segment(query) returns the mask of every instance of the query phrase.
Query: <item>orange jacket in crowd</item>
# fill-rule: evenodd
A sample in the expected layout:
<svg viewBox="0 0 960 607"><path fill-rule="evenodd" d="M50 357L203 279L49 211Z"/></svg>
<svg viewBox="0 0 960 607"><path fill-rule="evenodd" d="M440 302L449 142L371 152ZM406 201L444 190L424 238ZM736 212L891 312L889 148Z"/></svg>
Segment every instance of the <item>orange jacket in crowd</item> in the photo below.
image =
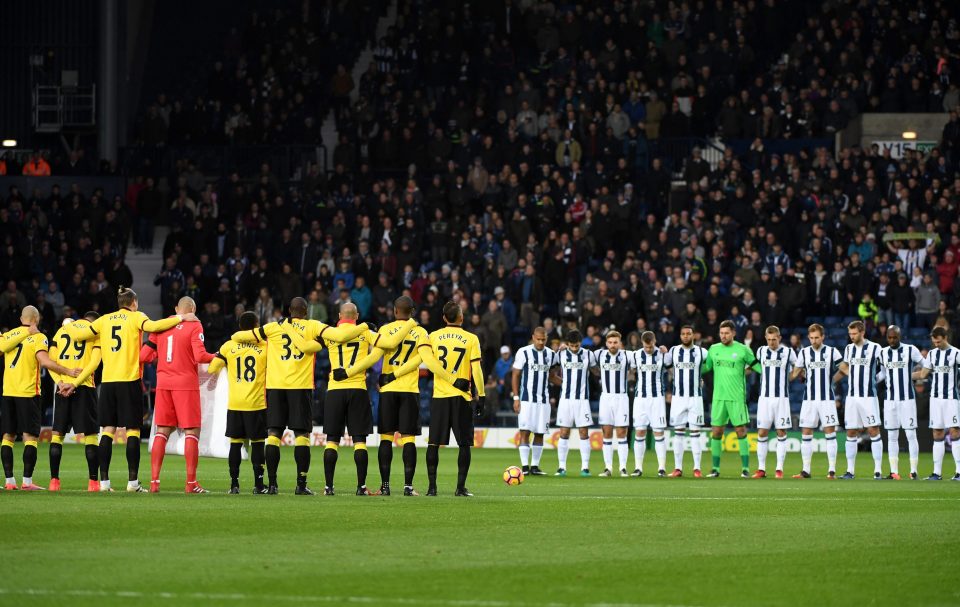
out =
<svg viewBox="0 0 960 607"><path fill-rule="evenodd" d="M46 160L42 158L33 158L24 165L22 172L24 176L51 176L51 170L50 166Z"/></svg>

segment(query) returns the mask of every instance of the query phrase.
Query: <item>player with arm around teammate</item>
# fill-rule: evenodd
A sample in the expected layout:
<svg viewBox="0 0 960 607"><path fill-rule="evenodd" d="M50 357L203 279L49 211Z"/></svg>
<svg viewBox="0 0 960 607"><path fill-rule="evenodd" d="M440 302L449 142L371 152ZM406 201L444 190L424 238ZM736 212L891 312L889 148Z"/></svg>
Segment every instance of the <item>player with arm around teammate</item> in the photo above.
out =
<svg viewBox="0 0 960 607"><path fill-rule="evenodd" d="M437 496L437 470L439 462L439 447L449 444L451 431L459 446L457 487L454 495L458 497L473 497L465 484L471 461L471 451L474 441L473 416L482 414L485 395L479 341L475 335L463 329L463 310L458 302L450 301L444 305L442 313L446 326L429 334L429 341L420 345L418 351L423 361L434 375L434 383L431 404L431 417L426 458L428 481L427 496ZM471 408L472 395L470 391L461 389L459 379L467 380L477 392L477 400Z"/></svg>
<svg viewBox="0 0 960 607"><path fill-rule="evenodd" d="M184 454L186 469L185 494L209 493L196 480L199 452L199 436L202 417L200 402L198 365L211 362L215 356L205 350L202 326L198 323L184 323L162 332L154 334L141 348L140 359L142 363L157 361L157 380L154 419L157 425L157 432L151 450L151 470L150 493L158 493L160 485L159 479L169 435L178 427L185 433ZM177 315L184 316L195 313L196 305L191 297L181 297L176 308Z"/></svg>
<svg viewBox="0 0 960 607"><path fill-rule="evenodd" d="M799 420L802 436L801 448L802 470L792 478L810 478L813 447L812 443L814 430L822 426L825 435L828 465L828 479L835 479L837 451L836 428L838 424L838 412L833 379L834 370L843 358L836 348L824 344L824 328L818 324L813 324L808 327L809 346L803 348L797 358L797 363L791 374L791 379L801 377L805 378L805 393L801 408Z"/></svg>
<svg viewBox="0 0 960 607"><path fill-rule="evenodd" d="M847 432L846 449L847 470L841 479L850 480L855 479L855 468L859 438L862 431L866 429L870 437L872 454L874 462L874 479L878 480L882 479L882 463L883 445L879 428L880 422L879 402L877 396L876 379L881 363L879 345L865 338L865 324L861 321L853 321L848 326L848 333L851 343L845 347L843 357L838 370L834 377L836 383L844 376L848 376L848 388L845 403L844 425Z"/></svg>
<svg viewBox="0 0 960 607"><path fill-rule="evenodd" d="M629 455L629 446L627 434L630 423L630 407L628 389L628 372L631 365L631 357L628 352L622 349L621 334L617 331L609 331L605 339L605 350L596 353L596 364L591 370L599 376L602 390L599 408L599 421L603 435L603 456L605 468L600 477L612 477L614 430L616 433L617 449L621 476L628 477L627 466Z"/></svg>
<svg viewBox="0 0 960 607"><path fill-rule="evenodd" d="M942 327L934 327L931 332L932 347L929 351L923 368L913 374L919 380L932 375L930 398L930 426L933 436L933 472L926 480L942 480L942 464L945 452L944 437L948 429L952 440L952 452L955 462L955 474L951 480L960 481L960 391L958 391L958 373L960 373L960 349L950 345L947 340L947 330Z"/></svg>
<svg viewBox="0 0 960 607"><path fill-rule="evenodd" d="M769 432L771 427L775 428L777 437L775 478L782 479L786 453L787 430L792 429L792 418L789 397L790 372L796 363L796 356L791 348L782 344L779 327L773 325L766 327L765 334L767 344L758 348L757 357L761 366L761 390L757 412L758 444L758 468L753 474L752 478L766 478L766 459L769 448Z"/></svg>
<svg viewBox="0 0 960 607"><path fill-rule="evenodd" d="M888 460L890 465L890 473L887 479L900 480L899 469L899 433L902 428L908 442L910 466L910 478L915 481L918 477L919 443L917 437L917 406L913 375L914 370L926 364L917 346L901 343L901 329L894 324L887 328L886 334L888 345L880 350L881 363L885 371L885 380L886 396L883 407L884 427L887 431Z"/></svg>
<svg viewBox="0 0 960 607"><path fill-rule="evenodd" d="M165 331L184 322L199 322L193 313L153 321L139 310L138 296L132 289L121 287L117 296L118 310L99 317L74 337L79 340L97 339L100 345L103 369L98 404L98 422L101 428L98 456L100 468L100 490L106 492L112 491L109 474L116 427L125 427L127 432L125 453L128 465L127 492L147 492L139 482L140 446L140 434L144 416L141 353L143 333L155 333Z"/></svg>
<svg viewBox="0 0 960 607"><path fill-rule="evenodd" d="M560 429L560 436L557 446L559 466L555 476L566 476L566 466L571 428L577 427L580 441L579 446L581 458L581 477L590 476L589 464L591 449L589 437L589 428L594 423L589 398L589 369L596 364L595 354L582 347L582 335L578 330L568 331L564 338L566 347L557 353L561 385L561 389L556 418L557 425Z"/></svg>
<svg viewBox="0 0 960 607"><path fill-rule="evenodd" d="M690 446L694 467L693 474L695 478L702 478L701 466L702 446L700 439L700 431L704 423L704 408L702 386L702 375L706 368L708 356L707 350L694 344L694 334L692 325L683 325L680 330L681 343L667 350L664 357L664 366L671 369L672 388L669 425L674 428L674 448L675 470L669 475L674 478L683 476L684 438L686 433L690 438Z"/></svg>
<svg viewBox="0 0 960 607"><path fill-rule="evenodd" d="M241 451L244 441L250 441L248 450L254 474L254 495L267 494L267 489L264 483L264 446L267 435L266 406L266 344L237 343L231 339L222 346L208 368L208 373L213 376L208 385L208 389L215 390L217 377L221 369L225 369L228 383L228 394L226 434L230 441L228 464L231 481L230 494L240 494L239 474L242 457ZM255 330L260 324L256 313L247 311L240 315L239 326L241 331Z"/></svg>
<svg viewBox="0 0 960 607"><path fill-rule="evenodd" d="M641 477L643 473L643 462L646 446L646 435L648 426L653 432L655 451L658 463L658 476L662 478L666 476L666 452L665 431L667 423L665 396L663 378L665 354L657 348L655 333L646 330L641 336L642 349L631 352L632 363L637 375L633 408L633 424L636 431L634 443L635 469L630 476Z"/></svg>
<svg viewBox="0 0 960 607"><path fill-rule="evenodd" d="M5 490L16 490L13 447L17 434L22 434L24 447L22 456L23 466L21 490L36 491L44 489L33 483L32 475L37 461L37 448L42 422L40 371L41 367L59 374L77 377L82 373L80 368L67 368L53 361L48 354L49 341L37 328L40 318L39 311L33 306L25 306L20 317L22 325L0 336L0 348L4 353L3 396L0 405L0 421L2 425L2 445L0 449L0 459L6 477Z"/></svg>

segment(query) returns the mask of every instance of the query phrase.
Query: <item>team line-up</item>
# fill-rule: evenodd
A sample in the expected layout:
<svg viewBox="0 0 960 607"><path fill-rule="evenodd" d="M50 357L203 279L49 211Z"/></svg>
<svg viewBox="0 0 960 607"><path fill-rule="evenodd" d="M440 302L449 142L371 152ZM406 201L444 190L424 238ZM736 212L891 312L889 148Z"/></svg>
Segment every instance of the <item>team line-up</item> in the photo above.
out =
<svg viewBox="0 0 960 607"><path fill-rule="evenodd" d="M109 475L116 428L127 428L128 492L158 492L167 439L176 428L183 430L188 494L207 493L197 480L201 418L198 366L206 362L214 378L223 370L229 384L226 435L230 440L231 493L240 493L239 474L243 444L247 442L254 473L254 494L277 494L281 438L287 428L295 434L296 495L315 495L308 485L315 355L327 347L332 368L324 401L324 495L332 495L340 441L345 436L352 437L357 478L356 495L389 495L393 441L399 432L404 472L404 495L418 495L413 483L417 462L415 436L419 434L419 368L423 363L434 375L426 464L429 495L436 495L439 451L454 436L459 448L456 496L473 496L465 485L470 465L474 416L483 411L484 386L478 337L461 328L463 313L459 304L450 301L442 308L446 327L429 334L413 320L414 302L404 295L394 302L395 320L378 330L372 323L358 323L355 304L340 305L338 327L307 319L307 302L298 296L289 303L289 317L261 326L253 311L240 315L238 332L214 354L206 351L194 301L186 296L179 301L175 316L154 322L138 311L137 294L130 289L119 289L117 311L99 317L95 312L65 323L51 340L38 331L39 313L32 305L22 309L21 326L0 336L4 365L2 416L3 441L0 450L7 490L43 490L33 482L41 424L40 367L49 370L56 384L50 458L51 490L59 492L63 437L71 430L84 436L89 491L113 492ZM157 380L154 419L158 429L151 448L151 478L149 489L139 483L140 431L144 415L141 381L142 363L157 362ZM382 482L376 493L367 490L367 437L373 430L372 410L364 372L381 359L378 460ZM14 477L14 446L17 435L23 438L23 477L19 488ZM92 378L102 364L99 393ZM143 333L152 333L144 344Z"/></svg>
<svg viewBox="0 0 960 607"><path fill-rule="evenodd" d="M827 478L853 479L859 441L863 431L869 435L875 479L899 479L899 436L902 429L908 441L911 479L918 479L917 403L914 382L931 377L929 425L933 434L933 472L926 480L941 480L945 433L949 429L957 472L951 480L960 481L960 399L958 392L960 350L948 344L946 330L938 326L931 331L931 347L925 358L916 346L902 343L899 327L888 327L886 347L865 339L865 324L855 320L848 327L850 342L842 351L824 344L824 329L819 323L808 326L809 345L796 352L782 343L779 327L769 326L765 331L766 344L754 352L735 338L735 324L725 320L719 327L720 341L707 350L695 344L693 326L682 326L679 346L658 348L654 332L641 334L642 349L624 351L619 332L607 332L604 350L582 349L579 331L568 332L558 352L546 347L547 335L543 328L534 329L532 343L518 350L513 366L512 384L520 434L519 454L523 474L544 475L540 464L551 411L549 385L560 385L555 424L560 428L557 476L566 476L570 431L577 427L580 436L581 476L590 476L588 428L594 423L589 396L589 373L600 379L599 422L602 428L603 477L613 476L615 450L621 476L642 477L648 430L652 431L660 478L667 476L667 427L675 431L673 477L682 477L685 439L689 435L695 477L701 478L701 429L704 425L703 375L713 373L710 446L712 458L710 477L719 477L724 427L732 424L738 438L742 477L765 478L772 428L776 438L776 478L783 478L787 447L787 430L793 428L788 383L798 378L806 382L800 414L802 470L792 478L811 478L814 429L822 428L826 439ZM759 372L761 379L757 416L757 469L750 475L745 374ZM837 477L837 431L841 406L846 437L846 473ZM636 376L632 412L634 468L628 472L631 417L628 378ZM889 475L883 476L881 422L888 433ZM886 389L881 419L877 385L882 382ZM845 400L840 405L838 384L847 377ZM667 416L667 377L672 385L669 422Z"/></svg>
<svg viewBox="0 0 960 607"><path fill-rule="evenodd" d="M151 452L150 492L158 492L167 439L176 427L185 431L186 493L206 493L197 480L200 421L198 364L207 362L214 377L224 368L229 386L227 426L231 493L239 493L240 448L248 441L256 494L277 494L281 436L287 427L295 434L296 494L314 495L308 484L314 356L326 346L332 367L324 405L324 493L332 496L340 439L347 434L353 439L358 495L389 495L393 440L399 432L404 472L404 495L418 495L413 485L417 459L414 437L420 433L418 368L424 364L434 375L427 457L428 495L435 495L439 450L454 434L459 448L456 496L472 496L465 484L470 467L474 417L483 411L484 387L477 336L461 328L464 313L455 301L444 305L446 327L429 334L412 320L414 305L408 296L395 300L395 320L378 330L369 323L358 323L356 306L344 303L337 327L306 319L306 302L298 297L290 301L290 318L260 326L255 313L242 314L239 331L214 354L206 353L193 299L181 298L175 316L153 322L139 311L135 292L121 288L116 312L66 322L51 341L38 332L39 313L31 305L23 308L21 326L0 337L4 366L1 458L8 490L15 490L13 447L17 435L23 436L23 490L40 490L33 480L41 418L39 367L45 367L57 384L50 458L51 490L58 490L63 437L71 429L84 436L90 491L112 491L109 474L115 428L127 428L128 492L147 492L139 482L140 430L143 414L140 378L143 362L157 361L157 393L154 417L158 430ZM547 349L544 329L534 329L532 343L517 352L512 380L521 436L520 455L523 472L539 476L543 442L550 416L549 383L561 386L556 421L561 430L558 475L565 476L570 432L575 426L584 440L593 418L589 402L589 372L599 376L601 388L599 420L603 433L604 476L612 476L615 445L622 475L641 476L648 428L653 432L659 476L666 476L666 374L672 386L669 426L676 432L674 476L682 476L685 436L689 434L695 477L701 477L700 431L704 423L703 374L714 374L711 420L712 477L719 477L722 429L730 423L738 435L743 477L749 475L745 373L761 373L761 395L758 407L758 466L752 477L765 478L770 429L777 433L777 477L783 477L787 429L792 427L787 382L800 377L807 384L800 414L802 469L794 478L810 478L813 430L822 426L827 442L828 478L836 478L838 407L834 385L847 376L845 415L847 470L841 478L853 479L859 437L865 430L870 436L875 478L883 478L878 384L886 383L883 424L889 433L890 478L899 479L898 431L904 430L909 444L911 478L916 478L919 455L914 381L931 376L930 421L934 440L932 481L941 479L945 430L950 431L960 481L960 400L957 388L960 351L948 344L945 330L935 327L926 358L914 345L902 344L897 327L888 328L886 348L865 339L862 322L849 324L850 343L843 352L823 344L823 326L809 326L809 345L798 353L781 344L779 328L771 326L757 355L736 340L732 321L720 324L720 341L707 350L695 344L692 326L681 327L679 346L658 348L653 332L643 333L641 350L625 351L618 332L608 332L603 351L582 349L580 332L571 330L559 352ZM378 460L382 484L375 493L367 490L367 437L374 428L365 372L381 358ZM633 414L635 467L628 474L630 411L628 387L631 371L636 375ZM590 441L581 440L581 475L589 475ZM93 383L93 373L103 364L99 394ZM144 345L141 333L153 333Z"/></svg>

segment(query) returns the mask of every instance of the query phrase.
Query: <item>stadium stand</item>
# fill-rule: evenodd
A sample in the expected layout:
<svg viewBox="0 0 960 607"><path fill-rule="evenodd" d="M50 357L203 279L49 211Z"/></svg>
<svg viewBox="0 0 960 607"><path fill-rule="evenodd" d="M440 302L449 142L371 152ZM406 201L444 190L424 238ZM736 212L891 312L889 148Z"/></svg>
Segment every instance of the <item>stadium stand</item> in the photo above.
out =
<svg viewBox="0 0 960 607"><path fill-rule="evenodd" d="M756 350L766 324L781 324L786 336L803 332L810 321L826 324L828 344L845 344L845 322L862 317L875 337L894 321L918 342L935 322L960 331L960 226L958 208L960 30L948 1L909 3L704 2L506 2L483 3L400 2L396 18L379 41L370 25L386 10L383 3L332 3L305 13L299 3L269 12L233 11L217 52L189 55L189 72L159 78L138 122L135 146L124 149L119 169L127 179L126 195L108 203L93 190L79 192L67 185L83 158L53 161L52 172L70 194L4 192L0 213L1 261L10 283L3 302L45 300L58 320L65 310L106 305L97 298L122 283L126 251L160 250L163 267L155 269L164 313L182 293L196 298L213 345L231 333L240 305L267 319L279 317L292 294L306 293L314 319L334 318L337 301L355 301L363 319L385 322L394 296L409 291L427 330L439 327L442 302L457 295L469 304L466 326L480 336L489 370L495 368L501 347L525 344L532 325L546 324L554 338L576 323L594 345L611 326L627 335L650 327L664 345L674 344L681 324L694 324L708 345L721 319L734 318L742 338ZM875 148L835 147L835 138L855 117L876 112L950 113L937 148L905 152L899 158ZM321 124L334 121L337 141L323 141ZM163 243L151 241L157 222L170 225ZM367 43L373 51L370 65L354 65ZM16 261L28 255L44 279ZM908 241L890 235L921 233Z"/></svg>

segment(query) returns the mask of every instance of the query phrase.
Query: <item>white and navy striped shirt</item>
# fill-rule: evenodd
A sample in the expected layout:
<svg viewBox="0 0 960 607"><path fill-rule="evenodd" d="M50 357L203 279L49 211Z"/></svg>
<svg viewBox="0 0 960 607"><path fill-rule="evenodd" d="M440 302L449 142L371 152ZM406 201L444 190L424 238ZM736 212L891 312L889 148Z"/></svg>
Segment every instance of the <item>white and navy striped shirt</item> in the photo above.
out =
<svg viewBox="0 0 960 607"><path fill-rule="evenodd" d="M933 348L928 353L925 366L931 369L931 398L954 400L960 399L957 386L957 376L960 371L960 350L953 346L949 346L945 349Z"/></svg>
<svg viewBox="0 0 960 607"><path fill-rule="evenodd" d="M664 366L673 368L673 395L679 397L702 397L701 367L707 357L707 352L703 347L695 346L688 349L679 344L671 348L664 357Z"/></svg>
<svg viewBox="0 0 960 607"><path fill-rule="evenodd" d="M636 398L652 398L665 396L662 379L664 354L657 350L648 354L644 348L631 353L633 357L632 365L637 371Z"/></svg>
<svg viewBox="0 0 960 607"><path fill-rule="evenodd" d="M907 276L912 276L914 268L924 268L926 260L926 250L920 248L913 250L907 248L898 250L897 255L903 263L904 270Z"/></svg>
<svg viewBox="0 0 960 607"><path fill-rule="evenodd" d="M848 384L847 397L862 398L877 396L876 381L877 372L881 363L880 356L880 347L877 343L864 339L860 345L848 344L845 348L843 360L848 366Z"/></svg>
<svg viewBox="0 0 960 607"><path fill-rule="evenodd" d="M627 394L628 390L627 383L627 374L630 367L630 353L622 350L613 355L607 350L603 350L596 353L596 363L600 370L601 387L604 394Z"/></svg>
<svg viewBox="0 0 960 607"><path fill-rule="evenodd" d="M576 354L567 349L558 353L562 381L560 397L566 400L589 400L589 368L595 364L595 356L592 352L581 347Z"/></svg>
<svg viewBox="0 0 960 607"><path fill-rule="evenodd" d="M797 362L793 350L782 344L775 351L767 346L762 346L758 349L757 358L762 367L761 384L761 397L770 398L789 398L789 372Z"/></svg>
<svg viewBox="0 0 960 607"><path fill-rule="evenodd" d="M922 365L924 360L918 348L912 345L901 343L897 349L889 346L881 348L881 361L885 371L886 399L899 401L914 400L916 397L913 380L911 375L915 369L915 365Z"/></svg>
<svg viewBox="0 0 960 607"><path fill-rule="evenodd" d="M805 401L831 401L835 399L832 379L836 365L843 359L840 353L835 347L822 345L819 350L815 350L812 345L802 348L796 363L796 367L806 369L806 382Z"/></svg>
<svg viewBox="0 0 960 607"><path fill-rule="evenodd" d="M518 351L512 368L522 372L520 380L520 400L523 402L549 404L549 375L551 367L557 364L555 351L545 347L541 350L537 350L533 345L523 346Z"/></svg>

